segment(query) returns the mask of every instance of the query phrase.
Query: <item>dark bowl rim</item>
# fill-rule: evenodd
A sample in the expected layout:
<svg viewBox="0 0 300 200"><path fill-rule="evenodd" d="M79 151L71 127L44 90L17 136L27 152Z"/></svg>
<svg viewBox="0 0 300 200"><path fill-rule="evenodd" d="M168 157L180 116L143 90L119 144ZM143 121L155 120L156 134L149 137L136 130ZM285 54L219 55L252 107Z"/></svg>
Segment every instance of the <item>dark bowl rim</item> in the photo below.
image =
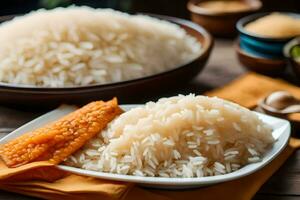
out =
<svg viewBox="0 0 300 200"><path fill-rule="evenodd" d="M281 12L274 11L276 12L261 12L249 15L242 18L236 23L236 28L238 31L240 33L249 37L254 38L261 40L272 42L286 42L298 36L291 37L287 37L275 38L267 37L256 34L249 32L244 29L244 26L253 21L264 16L268 15L272 13L281 13L293 16L295 16L298 18L300 18L300 14L292 12Z"/></svg>
<svg viewBox="0 0 300 200"><path fill-rule="evenodd" d="M213 38L209 32L203 27L191 21L175 17L155 14L149 13L138 13L141 14L148 15L157 18L161 20L166 20L172 23L192 29L203 36L205 42L203 42L200 54L192 60L182 65L170 70L164 71L163 72L139 78L123 81L111 83L103 84L95 84L80 86L55 87L32 86L32 85L11 84L11 83L0 82L0 89L4 89L17 90L26 92L27 91L33 91L46 93L49 92L60 92L69 91L67 92L74 91L72 92L93 89L97 88L97 89L113 87L117 87L126 84L131 84L135 82L151 79L177 71L198 60L205 57L208 52L209 54L214 42ZM7 16L0 16L0 18L3 17L5 18ZM12 18L11 14L8 18Z"/></svg>
<svg viewBox="0 0 300 200"><path fill-rule="evenodd" d="M256 3L258 5L254 7L249 3L248 3L249 7L249 9L235 12L213 12L209 11L206 9L196 5L196 1L194 0L189 0L187 4L187 9L192 13L204 16L215 17L234 16L238 15L243 14L251 13L257 11L262 8L263 3L259 0L246 0L245 2L249 2L251 1Z"/></svg>

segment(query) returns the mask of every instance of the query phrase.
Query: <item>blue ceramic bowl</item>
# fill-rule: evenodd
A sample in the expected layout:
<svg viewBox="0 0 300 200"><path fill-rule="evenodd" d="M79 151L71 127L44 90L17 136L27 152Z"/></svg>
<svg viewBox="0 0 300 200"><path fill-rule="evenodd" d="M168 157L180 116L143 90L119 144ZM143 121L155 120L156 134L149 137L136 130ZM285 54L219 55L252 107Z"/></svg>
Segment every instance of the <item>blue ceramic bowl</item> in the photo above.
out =
<svg viewBox="0 0 300 200"><path fill-rule="evenodd" d="M285 44L289 41L295 37L277 38L273 38L265 37L251 33L247 31L246 31L244 27L249 23L257 19L267 15L272 14L269 12L267 13L260 13L247 16L243 18L238 21L236 27L239 33L239 37L240 45L241 49L249 53L263 58L274 59L284 59L283 50ZM295 17L300 18L300 14L285 12L283 14L291 15L291 16Z"/></svg>

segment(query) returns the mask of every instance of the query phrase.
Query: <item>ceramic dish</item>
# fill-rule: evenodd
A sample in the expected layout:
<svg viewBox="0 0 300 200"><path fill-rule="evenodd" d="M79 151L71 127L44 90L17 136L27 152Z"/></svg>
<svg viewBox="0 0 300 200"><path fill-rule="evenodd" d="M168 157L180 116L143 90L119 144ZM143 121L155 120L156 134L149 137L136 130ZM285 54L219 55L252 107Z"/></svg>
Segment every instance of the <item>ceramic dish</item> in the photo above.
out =
<svg viewBox="0 0 300 200"><path fill-rule="evenodd" d="M285 71L286 65L286 61L281 59L274 59L266 58L250 52L248 52L241 48L239 42L236 42L235 47L236 52L239 60L241 64L249 70L259 73L267 75L277 75Z"/></svg>
<svg viewBox="0 0 300 200"><path fill-rule="evenodd" d="M286 43L294 37L278 38L273 38L265 37L251 33L245 30L245 28L244 28L247 24L260 18L270 14L270 12L265 12L267 13L260 13L247 16L241 19L237 22L236 27L239 32L240 36L239 35L240 45L243 50L258 56L270 59L283 59L283 48ZM300 15L295 13L282 13L295 17L300 18Z"/></svg>
<svg viewBox="0 0 300 200"><path fill-rule="evenodd" d="M62 103L77 104L83 104L96 99L107 99L117 95L122 102L128 102L133 101L132 96L137 93L141 96L146 96L154 93L182 83L190 80L198 74L203 69L210 54L213 44L213 40L209 33L205 29L198 25L189 21L172 17L157 15L150 15L152 16L175 23L179 25L186 30L189 34L193 36L201 43L202 47L201 53L198 57L187 64L168 71L146 77L120 82L102 85L98 84L85 86L71 87L53 88L26 86L0 83L0 103L3 104L24 106L45 107L56 106Z"/></svg>
<svg viewBox="0 0 300 200"><path fill-rule="evenodd" d="M206 0L190 0L187 5L188 10L190 11L192 20L200 25L204 27L214 35L218 36L229 37L234 36L236 33L235 25L238 20L243 17L251 14L257 11L262 7L262 3L258 0L245 0L243 1L249 5L249 9L241 11L233 12L213 12L207 9L201 7L197 5L201 2L208 1Z"/></svg>
<svg viewBox="0 0 300 200"><path fill-rule="evenodd" d="M296 61L292 56L291 53L292 49L296 46L299 46L300 48L300 37L298 37L288 42L284 47L284 54L285 56L288 60L289 64L293 69L293 70L296 75L298 79L299 81L300 79L300 61Z"/></svg>
<svg viewBox="0 0 300 200"><path fill-rule="evenodd" d="M273 146L264 156L261 162L249 164L234 172L223 175L197 178L173 178L151 177L143 177L128 175L124 175L105 173L86 170L62 165L57 168L70 172L81 175L94 177L103 179L137 183L140 185L154 188L175 189L180 189L195 188L237 179L253 173L266 165L279 155L279 154L287 144L290 136L290 125L288 121L266 115L257 113L260 119L271 126L273 130L272 134L276 141ZM55 120L75 110L77 108L73 106L62 106L24 125L0 140L0 145L23 134ZM124 110L128 110L137 106L138 105L120 105Z"/></svg>

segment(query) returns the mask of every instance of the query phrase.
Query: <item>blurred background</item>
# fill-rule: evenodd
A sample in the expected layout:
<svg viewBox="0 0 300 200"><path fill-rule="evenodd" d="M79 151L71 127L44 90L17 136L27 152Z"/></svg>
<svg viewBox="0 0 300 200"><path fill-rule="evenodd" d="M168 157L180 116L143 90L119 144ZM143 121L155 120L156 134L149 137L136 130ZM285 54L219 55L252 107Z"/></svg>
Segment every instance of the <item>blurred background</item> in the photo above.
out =
<svg viewBox="0 0 300 200"><path fill-rule="evenodd" d="M50 9L59 6L68 6L73 4L78 5L86 5L97 8L98 7L105 8L103 7L117 9L123 11L134 13L135 12L148 12L169 15L185 18L189 18L189 14L186 6L187 0L125 0L12 0L8 1L1 1L0 6L0 15L5 15L20 14L24 13L41 8ZM279 11L300 12L300 0L262 0L263 4L263 11Z"/></svg>

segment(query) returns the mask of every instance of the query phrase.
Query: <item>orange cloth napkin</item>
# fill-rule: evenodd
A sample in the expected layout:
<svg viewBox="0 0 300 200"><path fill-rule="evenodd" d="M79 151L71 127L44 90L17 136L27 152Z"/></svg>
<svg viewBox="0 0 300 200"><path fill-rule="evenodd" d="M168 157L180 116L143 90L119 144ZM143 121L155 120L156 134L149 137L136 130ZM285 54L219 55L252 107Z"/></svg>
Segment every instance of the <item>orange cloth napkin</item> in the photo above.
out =
<svg viewBox="0 0 300 200"><path fill-rule="evenodd" d="M206 200L220 199L229 200L248 200L252 198L259 189L266 181L286 160L291 155L295 149L300 147L300 139L291 138L288 146L280 155L267 166L255 173L239 179L207 187L197 189L177 191L157 190L144 189L129 183L116 182L103 180L71 174L66 174L58 170L52 165L46 162L39 162L28 164L18 168L10 169L0 162L0 188L6 190L32 196L48 199L57 199L84 200L92 199L111 200L115 199L136 200L142 199L147 200L155 199L158 200L171 200L192 199L196 197L200 197ZM256 105L257 100L276 90L286 90L300 98L300 88L290 85L286 82L251 73L240 78L223 88L209 92L207 95L212 96L218 96L235 102L247 107L252 108ZM297 115L292 117L297 119ZM57 179L56 182L53 178Z"/></svg>

